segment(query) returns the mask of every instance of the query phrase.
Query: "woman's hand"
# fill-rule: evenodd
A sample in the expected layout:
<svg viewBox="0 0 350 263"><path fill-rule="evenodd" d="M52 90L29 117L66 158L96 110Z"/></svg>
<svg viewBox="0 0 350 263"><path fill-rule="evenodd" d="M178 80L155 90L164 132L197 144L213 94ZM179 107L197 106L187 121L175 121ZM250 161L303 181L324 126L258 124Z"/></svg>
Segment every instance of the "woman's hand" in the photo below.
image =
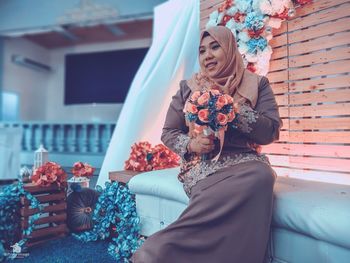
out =
<svg viewBox="0 0 350 263"><path fill-rule="evenodd" d="M203 134L198 134L196 137L191 139L188 146L188 150L190 153L205 154L210 152L214 150L215 146L214 141L214 136L207 136Z"/></svg>

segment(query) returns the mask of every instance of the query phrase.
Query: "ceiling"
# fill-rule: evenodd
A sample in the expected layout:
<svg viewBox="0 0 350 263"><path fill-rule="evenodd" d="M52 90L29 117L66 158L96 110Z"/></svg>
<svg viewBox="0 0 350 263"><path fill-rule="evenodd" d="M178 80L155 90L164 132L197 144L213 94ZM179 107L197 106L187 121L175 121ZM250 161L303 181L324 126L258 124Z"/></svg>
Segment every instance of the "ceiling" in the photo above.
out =
<svg viewBox="0 0 350 263"><path fill-rule="evenodd" d="M132 21L105 25L99 25L86 27L70 26L64 26L56 27L53 31L49 32L25 35L23 37L39 45L49 49L52 49L77 45L104 42L110 42L146 38L151 38L152 36L153 19L149 18L150 19Z"/></svg>

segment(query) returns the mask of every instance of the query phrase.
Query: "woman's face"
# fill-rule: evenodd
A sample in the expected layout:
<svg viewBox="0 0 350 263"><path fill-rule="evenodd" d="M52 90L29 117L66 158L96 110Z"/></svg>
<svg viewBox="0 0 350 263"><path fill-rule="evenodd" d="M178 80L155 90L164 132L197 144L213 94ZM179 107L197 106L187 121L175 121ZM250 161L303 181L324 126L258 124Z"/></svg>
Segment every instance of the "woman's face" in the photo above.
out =
<svg viewBox="0 0 350 263"><path fill-rule="evenodd" d="M226 62L226 57L225 53L223 49L216 40L209 35L203 38L200 44L199 51L199 58L200 66L205 73L210 77L215 77L219 70L223 68Z"/></svg>

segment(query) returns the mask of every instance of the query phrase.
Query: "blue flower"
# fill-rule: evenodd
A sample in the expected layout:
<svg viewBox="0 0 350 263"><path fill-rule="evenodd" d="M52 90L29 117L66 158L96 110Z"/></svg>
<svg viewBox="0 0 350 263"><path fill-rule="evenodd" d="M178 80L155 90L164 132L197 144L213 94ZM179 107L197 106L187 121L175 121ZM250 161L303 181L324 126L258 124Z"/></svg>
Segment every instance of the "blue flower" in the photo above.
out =
<svg viewBox="0 0 350 263"><path fill-rule="evenodd" d="M258 50L263 51L267 46L267 40L265 38L261 37L259 38L253 38L251 39L247 42L248 50L249 53L256 54Z"/></svg>
<svg viewBox="0 0 350 263"><path fill-rule="evenodd" d="M256 31L260 30L264 26L263 15L260 14L256 12L249 12L245 19L245 25L248 29Z"/></svg>

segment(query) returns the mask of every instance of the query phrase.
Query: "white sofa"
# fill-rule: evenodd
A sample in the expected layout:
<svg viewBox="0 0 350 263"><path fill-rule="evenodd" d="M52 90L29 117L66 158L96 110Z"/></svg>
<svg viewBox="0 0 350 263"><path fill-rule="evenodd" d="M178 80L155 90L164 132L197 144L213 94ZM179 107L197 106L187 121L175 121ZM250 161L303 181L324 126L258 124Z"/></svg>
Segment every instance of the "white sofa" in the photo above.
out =
<svg viewBox="0 0 350 263"><path fill-rule="evenodd" d="M350 186L322 183L289 178L278 177L274 191L274 211L268 252L269 262L278 263L350 263ZM181 183L177 180L178 168L143 173L132 178L129 183L129 188L136 196L137 212L141 219L141 234L148 236L164 228L175 220L187 206L188 198L184 192Z"/></svg>

